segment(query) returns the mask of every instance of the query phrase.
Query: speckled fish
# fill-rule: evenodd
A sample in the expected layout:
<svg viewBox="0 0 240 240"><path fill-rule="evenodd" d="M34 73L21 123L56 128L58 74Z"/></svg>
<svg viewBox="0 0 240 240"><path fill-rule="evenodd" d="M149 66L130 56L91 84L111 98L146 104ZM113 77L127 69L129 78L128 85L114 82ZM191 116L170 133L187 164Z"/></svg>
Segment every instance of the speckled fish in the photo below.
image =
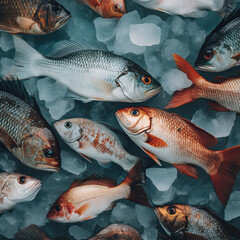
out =
<svg viewBox="0 0 240 240"><path fill-rule="evenodd" d="M15 58L15 65L12 70L12 75L16 76L20 79L26 79L35 76L48 76L65 85L71 92L69 94L72 98L86 102L92 101L131 102L142 102L158 94L161 90L161 86L157 81L138 65L127 59L101 50L83 50L83 47L76 43L70 43L65 41L57 47L58 55L55 51L54 57L46 57L42 55L34 49L23 40L15 36L14 39L16 51Z"/></svg>
<svg viewBox="0 0 240 240"><path fill-rule="evenodd" d="M223 19L221 23L212 31L206 39L200 51L196 61L195 66L198 70L210 72L221 72L236 66L240 65L240 7L234 11L227 17Z"/></svg>
<svg viewBox="0 0 240 240"><path fill-rule="evenodd" d="M5 172L1 172L0 175L0 212L3 212L14 207L17 203L22 202L26 202L31 201L35 198L41 187L41 181L32 177L21 174L16 173L12 173L10 174Z"/></svg>
<svg viewBox="0 0 240 240"><path fill-rule="evenodd" d="M0 28L5 31L12 33L16 33L37 34L37 35L50 33L55 31L63 26L67 23L71 16L71 15L64 7L54 0L0 0Z"/></svg>
<svg viewBox="0 0 240 240"><path fill-rule="evenodd" d="M79 2L86 5L92 9L94 11L100 15L105 18L121 18L125 13L126 15L126 9L125 0L78 0L78 2Z"/></svg>
<svg viewBox="0 0 240 240"><path fill-rule="evenodd" d="M8 81L0 80L0 87L0 140L10 152L12 152L23 164L36 169L48 171L58 171L60 168L60 152L58 143L55 135L49 125L42 116L34 100L28 94L23 86L19 81Z"/></svg>
<svg viewBox="0 0 240 240"><path fill-rule="evenodd" d="M80 118L61 120L55 123L54 126L57 131L61 137L72 149L78 153L83 157L89 161L92 161L89 159L94 159L103 164L107 164L113 162L119 165L126 171L130 171L132 168L140 159L139 157L131 155L130 153L126 152L117 136L108 128L102 124L97 123L88 119Z"/></svg>
<svg viewBox="0 0 240 240"><path fill-rule="evenodd" d="M206 208L199 207L195 207L188 205L176 204L171 205L161 206L155 207L155 211L160 223L164 229L168 234L177 238L177 239L194 240L231 240L233 236L240 240L240 231L236 228L217 216Z"/></svg>
<svg viewBox="0 0 240 240"><path fill-rule="evenodd" d="M118 120L121 126L131 139L157 162L160 159L173 165L182 173L195 178L198 178L197 170L193 165L199 166L207 172L211 179L217 194L222 204L226 206L236 179L240 169L240 146L238 146L224 150L218 151L214 151L208 148L215 146L217 142L216 138L198 127L186 119L185 119L179 115L167 112L159 109L148 107L133 107L119 110L116 114Z"/></svg>
<svg viewBox="0 0 240 240"><path fill-rule="evenodd" d="M97 175L93 175L82 180L75 180L66 192L61 195L56 201L51 208L47 216L47 218L53 221L64 223L80 222L94 218L104 211L110 210L114 207L117 200L123 199L127 199L146 206L150 206L145 192L142 185L143 178L142 173L141 162L138 162L129 173L125 180L117 186L115 180L111 179L103 178Z"/></svg>
<svg viewBox="0 0 240 240"><path fill-rule="evenodd" d="M160 11L173 15L181 15L187 17L192 17L197 18L204 17L208 14L204 10L216 11L217 12L223 17L234 9L235 5L235 0L152 0L148 1L136 0L134 1L145 7L156 10Z"/></svg>
<svg viewBox="0 0 240 240"><path fill-rule="evenodd" d="M167 109L174 108L181 106L188 103L192 102L197 99L203 98L211 100L209 104L212 110L221 111L235 111L240 113L240 77L231 78L219 77L215 78L215 82L210 82L205 79L185 60L178 55L174 55L175 62L180 70L187 74L188 77L194 84L190 87L180 91L177 91L173 96L171 100L165 108Z"/></svg>

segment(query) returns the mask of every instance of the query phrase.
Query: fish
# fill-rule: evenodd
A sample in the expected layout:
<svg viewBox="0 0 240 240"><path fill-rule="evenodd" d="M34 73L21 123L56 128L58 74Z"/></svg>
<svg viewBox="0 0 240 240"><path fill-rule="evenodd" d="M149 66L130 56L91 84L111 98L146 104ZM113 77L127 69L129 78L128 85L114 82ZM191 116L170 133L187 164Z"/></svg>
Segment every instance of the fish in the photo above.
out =
<svg viewBox="0 0 240 240"><path fill-rule="evenodd" d="M220 23L207 37L199 52L198 56L195 62L195 67L199 70L209 72L220 72L225 71L231 68L239 65L240 61L240 34L239 36L240 28L240 8L238 8L235 10L225 18Z"/></svg>
<svg viewBox="0 0 240 240"><path fill-rule="evenodd" d="M184 59L178 55L174 55L175 61L179 69L183 72L187 74L188 78L192 81L193 85L188 88L175 92L170 102L166 105L165 109L175 108L194 101L201 98L208 99L210 100L208 104L212 110L226 112L230 111L234 111L240 114L240 76L231 78L221 77L216 77L213 82L208 81L204 78Z"/></svg>
<svg viewBox="0 0 240 240"><path fill-rule="evenodd" d="M90 240L142 240L142 238L140 234L133 228L129 226L121 224L111 224L100 232L95 236L89 239ZM14 236L17 240L50 240L40 228L35 225L32 224L16 233ZM68 240L68 238L64 237L57 237L52 240Z"/></svg>
<svg viewBox="0 0 240 240"><path fill-rule="evenodd" d="M217 138L197 126L188 120L177 114L167 112L156 108L148 107L131 107L129 108L121 109L116 112L116 116L119 123L122 128L133 141L154 160L158 163L160 158L163 161L171 164L178 169L180 173L185 174L194 178L198 178L198 174L195 166L203 168L210 177L219 199L223 206L226 206L235 182L237 176L240 170L240 146L237 146L223 150L216 151L209 149L217 144Z"/></svg>
<svg viewBox="0 0 240 240"><path fill-rule="evenodd" d="M173 205L156 206L155 211L161 225L166 232L171 236L173 236L178 239L193 240L231 240L233 236L240 240L240 230L233 226L216 215L215 213L204 207L195 207L190 205L178 204L171 204Z"/></svg>
<svg viewBox="0 0 240 240"><path fill-rule="evenodd" d="M41 181L35 178L18 173L13 173L1 172L0 175L0 186L1 190L0 195L0 211L1 213L10 209L14 208L17 203L21 202L25 202L32 201L40 190L41 186Z"/></svg>
<svg viewBox="0 0 240 240"><path fill-rule="evenodd" d="M115 18L119 19L127 12L126 9L125 0L78 0L78 2L86 5L89 7L94 11L101 16L105 18Z"/></svg>
<svg viewBox="0 0 240 240"><path fill-rule="evenodd" d="M185 17L200 18L204 17L208 14L205 10L215 11L218 12L221 17L223 17L230 13L235 7L235 0L180 0L182 1L176 0L159 0L143 1L135 0L137 3L147 8L148 8L166 13L172 15L181 15Z"/></svg>
<svg viewBox="0 0 240 240"><path fill-rule="evenodd" d="M159 93L162 89L160 84L155 79L139 66L128 59L100 50L91 50L91 46L86 48L77 43L66 41L59 44L53 57L46 57L42 55L20 38L14 35L14 41L16 50L15 57L15 66L12 67L11 75L17 76L20 80L29 78L35 76L48 76L65 85L70 90L69 97L85 102L94 101L129 102L140 102L145 101Z"/></svg>
<svg viewBox="0 0 240 240"><path fill-rule="evenodd" d="M47 171L59 171L61 163L59 145L56 137L50 126L43 117L33 97L29 95L23 85L20 81L12 79L6 80L0 79L0 142L18 159L24 164L32 168Z"/></svg>
<svg viewBox="0 0 240 240"><path fill-rule="evenodd" d="M41 35L51 33L61 28L70 20L71 16L70 12L65 9L64 7L54 0L7 0L0 0L0 29L7 32L17 34L15 33L20 33L37 35Z"/></svg>
<svg viewBox="0 0 240 240"><path fill-rule="evenodd" d="M81 180L75 179L67 191L62 194L55 202L48 212L47 217L50 220L62 223L67 223L82 222L96 217L103 212L112 209L115 205L116 200L127 199L142 205L145 206L151 207L142 184L143 180L142 167L142 163L138 162L131 170L128 175L122 183L117 186L115 180L102 177L98 175L93 175Z"/></svg>
<svg viewBox="0 0 240 240"><path fill-rule="evenodd" d="M112 162L119 165L126 171L130 171L141 158L130 154L123 147L117 135L106 126L102 124L93 121L85 118L72 118L58 121L54 123L54 127L58 133L65 142L68 145L75 151L87 160L91 162L91 159L95 159L97 161L101 164L108 164Z"/></svg>

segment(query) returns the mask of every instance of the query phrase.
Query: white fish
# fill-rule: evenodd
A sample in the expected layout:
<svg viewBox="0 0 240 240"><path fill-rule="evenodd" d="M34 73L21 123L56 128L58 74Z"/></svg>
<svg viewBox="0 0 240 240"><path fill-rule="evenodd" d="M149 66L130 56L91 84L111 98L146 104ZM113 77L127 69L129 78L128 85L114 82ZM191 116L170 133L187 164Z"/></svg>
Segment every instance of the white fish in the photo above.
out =
<svg viewBox="0 0 240 240"><path fill-rule="evenodd" d="M41 186L41 181L32 177L21 174L15 173L10 174L5 172L1 173L0 174L0 186L1 190L0 197L0 212L3 212L14 207L18 202L25 202L32 201L40 190Z"/></svg>

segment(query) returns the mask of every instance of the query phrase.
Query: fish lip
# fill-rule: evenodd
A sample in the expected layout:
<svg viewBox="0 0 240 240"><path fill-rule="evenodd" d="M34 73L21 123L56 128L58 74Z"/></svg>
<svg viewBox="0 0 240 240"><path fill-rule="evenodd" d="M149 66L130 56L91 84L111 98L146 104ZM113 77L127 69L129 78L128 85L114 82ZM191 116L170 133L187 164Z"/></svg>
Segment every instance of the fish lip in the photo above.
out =
<svg viewBox="0 0 240 240"><path fill-rule="evenodd" d="M148 90L144 93L145 95L149 94L150 96L150 98L158 94L162 91L162 86L158 86L160 87L150 89Z"/></svg>
<svg viewBox="0 0 240 240"><path fill-rule="evenodd" d="M209 65L205 66L207 65L202 65L198 64L200 65L195 65L195 68L198 70L203 71L207 71L215 68L213 67L215 66Z"/></svg>
<svg viewBox="0 0 240 240"><path fill-rule="evenodd" d="M71 14L67 14L66 16L62 18L59 22L61 24L62 23L66 23L72 18Z"/></svg>
<svg viewBox="0 0 240 240"><path fill-rule="evenodd" d="M49 164L44 164L40 163L36 164L36 168L40 170L54 172L58 172L60 169L60 163L56 162L56 166L53 166Z"/></svg>

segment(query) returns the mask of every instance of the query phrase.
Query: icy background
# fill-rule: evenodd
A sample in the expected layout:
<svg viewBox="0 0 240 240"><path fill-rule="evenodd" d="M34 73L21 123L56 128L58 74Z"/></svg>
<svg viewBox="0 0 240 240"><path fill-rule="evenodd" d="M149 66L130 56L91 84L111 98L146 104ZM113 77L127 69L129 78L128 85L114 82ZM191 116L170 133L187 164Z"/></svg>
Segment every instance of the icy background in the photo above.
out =
<svg viewBox="0 0 240 240"><path fill-rule="evenodd" d="M58 0L72 13L73 18L63 29L47 36L23 36L29 43L44 54L56 41L65 40L71 40L101 46L105 49L129 58L139 64L161 82L165 91L142 105L163 108L169 100L175 90L191 85L185 74L177 70L171 53L179 54L193 64L200 48L206 36L220 21L220 17L215 13L209 13L207 17L202 19L190 19L167 15L163 13L143 8L130 0L126 2L128 13L120 20L102 19L85 6L79 4L72 0ZM77 240L89 238L111 223L124 223L134 227L142 234L144 240L164 239L160 234L165 234L158 223L157 218L151 210L128 201L120 201L112 211L105 212L95 219L75 224L61 224L48 221L46 215L50 207L59 195L66 190L75 178L83 178L93 173L104 174L121 182L126 175L122 169L114 164L105 169L100 166L95 162L91 164L72 151L72 150L60 140L62 160L62 170L58 173L48 173L34 170L24 166L3 148L1 148L0 159L0 167L2 171L25 173L40 179L43 183L42 189L34 201L27 203L21 203L14 209L0 215L0 240L11 239L18 230L32 224L38 224L51 238L61 235ZM163 169L155 165L146 171L147 179L145 188L153 204L179 203L206 206L212 209L220 216L236 226L240 226L240 176L239 176L226 209L222 207L216 195L210 179L202 169L198 168L200 179L196 180L180 174L170 165L163 163ZM48 78L25 80L25 87L34 94L45 118L51 123L59 119L75 117L83 117L117 126L114 114L117 109L128 106L133 104L92 102L85 104L68 99L65 87ZM222 149L240 144L240 117L233 113L217 113L209 110L205 100L200 100L173 110L219 138L219 143L215 149ZM2 73L8 72L14 53L11 35L6 33L0 33L0 68ZM140 151L133 143L125 139L124 145L128 146L127 150L133 154ZM200 73L209 80L213 79L214 74ZM221 75L228 76L232 75L233 69Z"/></svg>

